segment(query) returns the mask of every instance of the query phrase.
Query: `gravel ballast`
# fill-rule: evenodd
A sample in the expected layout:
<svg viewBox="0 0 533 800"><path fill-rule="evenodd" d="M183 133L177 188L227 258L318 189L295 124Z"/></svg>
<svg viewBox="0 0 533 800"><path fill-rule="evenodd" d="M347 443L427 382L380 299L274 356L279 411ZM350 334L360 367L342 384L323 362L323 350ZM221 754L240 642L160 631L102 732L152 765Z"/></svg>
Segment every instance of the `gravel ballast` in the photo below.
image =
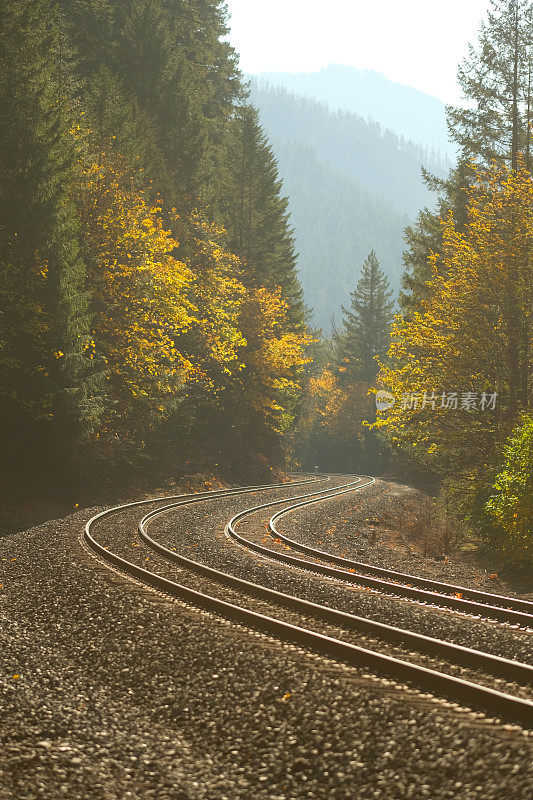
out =
<svg viewBox="0 0 533 800"><path fill-rule="evenodd" d="M168 600L100 566L80 543L80 532L91 511L85 511L0 541L1 680L3 699L1 708L0 799L54 798L177 798L288 800L292 798L400 799L404 798L504 800L533 796L532 739L515 726L504 726L468 712L459 713L445 703L309 653ZM167 532L186 554L238 562L251 580L273 568L243 553L221 535L220 525L236 509L255 504L255 496L198 504L166 518ZM140 543L133 524L142 514L107 521L105 544L120 546L128 555L151 568L157 561ZM259 493L258 499L298 493L286 489ZM306 574L291 576L278 567L286 582L309 582ZM484 625L499 641L504 628ZM368 602L371 593L352 592L351 596Z"/></svg>
<svg viewBox="0 0 533 800"><path fill-rule="evenodd" d="M361 616L427 635L448 640L458 644L527 663L533 663L533 634L498 623L478 620L471 617L405 600L377 594L354 586L347 586L315 574L294 569L252 554L224 536L224 526L228 519L239 510L257 505L256 494L182 507L159 517L149 524L148 532L154 539L184 555L243 578L291 594ZM238 524L237 530L247 537L273 549L278 547L267 532L267 519L278 509L274 507L250 516ZM113 544L123 556L130 558L136 554L135 546L142 540L130 538L140 514L136 513L126 524L127 533L122 536L115 525ZM174 567L159 559L153 563L169 577L177 574ZM302 487L297 491L285 489L279 491L280 496L290 497L310 490ZM332 499L308 506L324 514ZM345 483L346 479L331 482ZM264 503L272 498L265 496Z"/></svg>
<svg viewBox="0 0 533 800"><path fill-rule="evenodd" d="M429 530L428 551L439 551L440 560L429 554L424 557L424 538L422 532L410 530L405 509L411 507L415 513L419 513L423 495L415 489L390 481L376 479L374 484L363 487L356 492L338 496L327 503L303 507L281 517L275 526L280 532L307 545L380 567L497 594L519 596L517 592L497 574L497 568L485 569L473 560L460 555L449 555L443 560L442 540L432 541L431 530L434 523L430 517L422 528ZM533 585L529 585L527 597L533 601Z"/></svg>

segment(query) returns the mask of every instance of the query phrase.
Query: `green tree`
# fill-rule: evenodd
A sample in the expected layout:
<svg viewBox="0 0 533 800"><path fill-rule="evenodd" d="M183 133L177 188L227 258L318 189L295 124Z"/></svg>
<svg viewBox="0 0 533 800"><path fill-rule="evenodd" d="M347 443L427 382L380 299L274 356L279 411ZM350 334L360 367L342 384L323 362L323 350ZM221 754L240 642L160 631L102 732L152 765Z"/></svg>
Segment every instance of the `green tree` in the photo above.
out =
<svg viewBox="0 0 533 800"><path fill-rule="evenodd" d="M0 413L15 450L20 450L20 435L30 437L29 453L39 447L39 440L31 437L37 431L49 430L47 441L74 443L96 427L99 415L98 380L93 362L87 299L83 289L85 266L79 255L77 215L70 194L74 173L74 151L69 90L73 84L62 20L54 3L49 0L16 0L4 8L0 20L0 201L0 288L3 300L0 321Z"/></svg>
<svg viewBox="0 0 533 800"><path fill-rule="evenodd" d="M531 124L532 120L531 49L533 38L533 6L530 0L491 0L491 9L481 27L477 49L470 45L468 58L463 61L458 72L458 81L469 104L467 108L451 107L447 110L451 138L460 146L462 157L466 160L476 159L488 167L493 162L517 168L519 152L526 160L526 168L530 167Z"/></svg>
<svg viewBox="0 0 533 800"><path fill-rule="evenodd" d="M436 210L423 209L414 224L406 229L405 268L399 302L404 315L419 310L427 292L427 284L431 279L430 254L442 252L442 232L440 221L451 213L458 228L464 229L467 219L465 190L476 180L471 164L475 161L488 167L494 162L517 169L520 157L531 172L532 115L533 111L531 45L533 29L532 0L491 0L492 9L481 27L478 47L470 46L469 56L459 68L458 79L468 104L467 108L447 107L450 138L459 146L459 162L446 181L439 181L426 173L428 186L441 195Z"/></svg>
<svg viewBox="0 0 533 800"><path fill-rule="evenodd" d="M228 138L220 166L221 180L217 188L218 198L218 209L223 225L228 231L230 249L240 257L243 265L245 279L252 285L265 287L272 291L280 287L284 299L289 303L289 319L293 325L301 325L304 315L302 292L298 279L293 234L289 221L288 200L282 196L282 184L279 178L276 160L259 121L258 113L253 107L244 105L237 108L231 122Z"/></svg>
<svg viewBox="0 0 533 800"><path fill-rule="evenodd" d="M144 131L145 142L140 147L141 163L169 206L175 205L188 212L202 200L207 187L213 180L214 152L219 147L236 98L242 90L234 50L227 41L226 9L216 0L194 0L184 3L179 0L103 0L61 0L71 26L71 34L80 57L79 74L84 80L100 73L100 99L104 99L111 75L122 92L118 108L124 107L123 117L133 108L140 132ZM109 101L101 105L111 121L116 120L116 113Z"/></svg>
<svg viewBox="0 0 533 800"><path fill-rule="evenodd" d="M91 133L86 145L93 149L96 157L101 153L113 152L127 161L135 174L136 183L149 187L149 176L164 173L164 168L161 156L152 129L134 97L128 99L128 94L119 77L106 66L101 66L85 80L83 96L84 119ZM138 167L145 168L143 173Z"/></svg>
<svg viewBox="0 0 533 800"><path fill-rule="evenodd" d="M341 370L345 373L346 380L352 382L357 381L372 382L380 368L376 357L385 355L390 342L390 327L392 320L393 308L392 295L387 278L381 268L375 252L371 251L363 266L361 276L356 288L351 294L351 306L349 310L343 308L343 327L337 337L337 360Z"/></svg>
<svg viewBox="0 0 533 800"><path fill-rule="evenodd" d="M446 218L451 214L457 227L462 230L467 223L467 193L464 188L470 185L474 174L471 166L464 161L460 161L447 180L440 180L423 170L426 183L439 196L435 210L424 208L419 214L414 223L405 229L404 236L407 247L403 252L404 271L402 278L402 286L399 296L399 303L402 313L407 316L420 310L424 301L428 296L428 283L433 277L432 254L442 254L443 246L441 220Z"/></svg>
<svg viewBox="0 0 533 800"><path fill-rule="evenodd" d="M389 283L373 250L363 264L360 280L351 295L351 303L349 311L342 306L343 315L341 331L335 333L336 377L338 388L338 399L330 427L339 442L344 441L344 451L350 454L348 469L354 469L353 448L360 453L361 463L367 471L374 473L382 468L383 449L375 433L367 425L374 422L376 410L371 391L379 368L378 357L383 358L390 343L390 329L393 311L392 294ZM346 442L347 437L352 444Z"/></svg>

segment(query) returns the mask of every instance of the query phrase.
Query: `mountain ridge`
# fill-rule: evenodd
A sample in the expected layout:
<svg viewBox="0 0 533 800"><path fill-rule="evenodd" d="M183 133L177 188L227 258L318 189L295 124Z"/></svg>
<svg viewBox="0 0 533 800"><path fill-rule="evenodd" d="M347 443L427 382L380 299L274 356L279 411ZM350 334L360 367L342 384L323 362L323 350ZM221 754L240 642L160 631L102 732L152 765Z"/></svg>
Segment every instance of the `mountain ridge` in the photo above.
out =
<svg viewBox="0 0 533 800"><path fill-rule="evenodd" d="M306 304L314 309L314 322L324 329L328 329L333 316L339 317L341 305L349 305L349 293L355 288L362 265L371 250L375 250L394 290L398 290L403 269L404 230L423 206L433 206L435 198L422 181L421 165L444 178L446 173L442 163L432 163L425 149L397 136L377 123L368 121L350 112L333 111L320 101L252 81L250 85L250 100L259 111L261 123L271 144L283 183L283 194L288 196L299 259L298 263Z"/></svg>
<svg viewBox="0 0 533 800"><path fill-rule="evenodd" d="M266 82L273 87L280 86L301 96L310 97L327 103L332 110L350 111L366 119L377 122L406 139L423 146L433 148L445 158L454 158L455 150L448 140L445 103L440 99L409 86L392 80L381 73L337 64L332 64L315 72L263 72L247 76L258 83Z"/></svg>

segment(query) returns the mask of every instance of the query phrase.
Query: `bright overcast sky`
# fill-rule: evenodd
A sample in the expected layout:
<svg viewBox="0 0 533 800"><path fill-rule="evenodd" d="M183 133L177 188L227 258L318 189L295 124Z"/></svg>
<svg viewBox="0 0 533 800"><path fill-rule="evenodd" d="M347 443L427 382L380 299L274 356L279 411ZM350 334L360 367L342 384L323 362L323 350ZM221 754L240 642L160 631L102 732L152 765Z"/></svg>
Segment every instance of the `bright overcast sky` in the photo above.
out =
<svg viewBox="0 0 533 800"><path fill-rule="evenodd" d="M460 96L456 81L457 65L466 54L468 41L475 42L479 25L490 5L489 0L227 0L231 18L231 40L241 57L241 67L245 72L280 71L314 71L333 63L375 70L394 80L437 96L448 102L456 102Z"/></svg>

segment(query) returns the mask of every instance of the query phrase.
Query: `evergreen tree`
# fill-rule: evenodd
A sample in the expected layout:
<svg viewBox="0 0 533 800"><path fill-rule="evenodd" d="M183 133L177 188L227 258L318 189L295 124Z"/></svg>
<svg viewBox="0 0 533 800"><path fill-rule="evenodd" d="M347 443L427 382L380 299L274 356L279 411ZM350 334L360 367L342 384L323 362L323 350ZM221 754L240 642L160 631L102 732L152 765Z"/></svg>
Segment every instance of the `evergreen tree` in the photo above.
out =
<svg viewBox="0 0 533 800"><path fill-rule="evenodd" d="M426 286L431 277L429 254L442 252L442 228L440 221L451 213L456 225L462 230L466 222L466 189L475 181L475 173L471 166L473 160L490 166L494 161L518 169L520 157L531 172L532 115L533 111L531 47L533 28L533 6L530 0L491 0L492 10L481 28L478 48L470 47L469 56L459 68L458 79L469 108L447 108L450 137L459 145L459 162L446 181L438 181L426 173L428 186L441 195L435 212L424 208L414 225L406 229L407 248L404 254L405 271L402 280L401 309L406 314L418 309L427 293Z"/></svg>
<svg viewBox="0 0 533 800"><path fill-rule="evenodd" d="M414 223L405 229L404 236L407 247L403 254L404 270L402 277L402 289L399 295L399 305L404 316L420 309L422 301L427 297L427 285L433 276L431 261L432 254L442 252L442 220L452 214L455 223L459 229L463 229L467 219L466 200L467 196L465 188L470 185L474 173L471 166L464 161L460 161L456 168L451 172L447 180L439 180L423 170L426 182L433 191L440 194L435 211L425 208L419 214Z"/></svg>
<svg viewBox="0 0 533 800"><path fill-rule="evenodd" d="M296 436L297 447L308 465L312 466L310 459L327 469L381 473L387 458L387 450L383 443L369 426L376 418L375 404L369 393L379 368L376 356L384 357L389 345L393 306L389 283L373 250L363 265L361 277L352 293L350 310L344 309L341 331L334 330L333 347L328 346L332 363L324 365L321 374L313 376L309 383L309 395Z"/></svg>
<svg viewBox="0 0 533 800"><path fill-rule="evenodd" d="M7 427L3 463L24 476L29 457L40 472L63 461L76 483L76 446L83 440L90 452L88 470L104 456L111 469L123 465L125 472L148 456L161 463L159 448L167 432L172 437L162 458L181 458L183 446L194 448L209 427L206 459L226 443L231 451L237 436L251 459L261 451L263 468L275 457L282 463L284 435L293 427L300 399L306 337L293 241L275 162L253 110L234 107L244 94L234 52L225 38L227 10L216 0L12 0L0 21L0 252L0 414ZM229 239L241 246L238 253L229 250ZM239 189L228 203L223 192ZM232 159L231 147L238 149L240 159ZM229 231L215 224L223 217Z"/></svg>
<svg viewBox="0 0 533 800"><path fill-rule="evenodd" d="M241 92L240 79L234 51L227 41L226 10L217 0L194 0L184 3L179 0L104 0L61 0L70 22L73 40L80 56L80 76L86 78L100 73L100 82L106 74L101 72L103 66L123 90L119 108L134 109L140 130L144 132L145 140L140 149L140 161L168 205L175 205L188 212L202 200L207 185L213 182L214 152L219 146L236 98ZM105 107L113 120L113 110L108 103Z"/></svg>
<svg viewBox="0 0 533 800"><path fill-rule="evenodd" d="M72 83L62 21L54 3L49 0L15 0L4 8L0 20L0 211L0 288L3 300L0 321L0 413L16 451L20 449L20 435L28 434L34 454L40 442L31 438L37 427L52 432L48 440L74 442L96 426L99 412L97 385L91 358L90 322L84 288L84 265L79 256L77 216L70 195L74 172L74 152L69 91Z"/></svg>
<svg viewBox="0 0 533 800"><path fill-rule="evenodd" d="M292 323L297 325L302 323L304 314L301 289L298 279L293 234L289 224L288 200L282 196L282 184L278 177L277 163L259 122L258 113L251 105L237 108L233 117L221 168L223 178L217 190L219 198L218 207L222 222L228 231L230 248L242 259L246 279L252 285L265 287L271 290L281 287L283 297L289 304L289 317Z"/></svg>
<svg viewBox="0 0 533 800"><path fill-rule="evenodd" d="M100 66L85 82L83 98L84 119L92 133L87 144L98 153L106 153L113 152L127 161L136 173L136 182L148 184L149 175L163 174L164 170L160 153L153 132L135 98L129 99L125 88L118 76L105 66ZM144 167L144 174L138 167Z"/></svg>
<svg viewBox="0 0 533 800"><path fill-rule="evenodd" d="M491 0L491 9L480 31L478 48L469 47L469 56L459 68L458 79L465 97L471 103L468 108L448 108L448 120L451 137L460 147L462 157L466 160L475 159L488 166L494 161L517 169L519 152L526 158L526 167L530 168L531 125L532 119L531 51L533 36L533 5L530 0Z"/></svg>
<svg viewBox="0 0 533 800"><path fill-rule="evenodd" d="M387 351L390 338L390 326L392 321L393 303L390 299L392 294L389 288L389 282L381 269L376 254L372 250L363 266L361 276L356 288L351 294L351 305L350 310L343 309L343 328L337 338L337 359L346 381L353 382L357 381L370 382L376 377L379 367L375 356L384 356Z"/></svg>
<svg viewBox="0 0 533 800"><path fill-rule="evenodd" d="M127 97L134 98L147 122L147 131L154 136L160 150L164 168L155 175L160 190L168 203L183 207L186 199L190 208L198 202L202 167L207 147L207 132L201 108L196 101L195 77L184 50L178 47L171 22L163 4L157 0L136 0L120 8L120 28L116 52L116 70L127 91Z"/></svg>

